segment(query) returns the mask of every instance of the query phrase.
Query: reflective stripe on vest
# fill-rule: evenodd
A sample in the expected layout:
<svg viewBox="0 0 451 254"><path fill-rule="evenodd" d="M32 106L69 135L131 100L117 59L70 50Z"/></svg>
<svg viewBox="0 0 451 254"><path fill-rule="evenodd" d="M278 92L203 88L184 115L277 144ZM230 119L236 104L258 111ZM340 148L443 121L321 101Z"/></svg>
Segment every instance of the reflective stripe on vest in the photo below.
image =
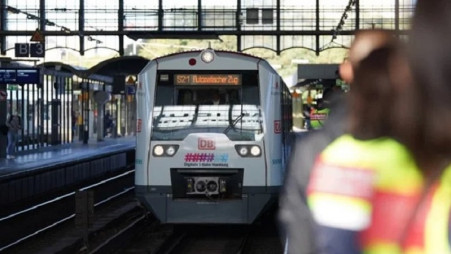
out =
<svg viewBox="0 0 451 254"><path fill-rule="evenodd" d="M315 219L321 225L362 232L361 238L362 248L369 253L399 253L398 241L406 220L405 209L411 210L422 188L422 178L412 158L403 145L391 139L385 138L365 141L357 140L348 135L344 135L328 146L319 157L314 167L308 189L308 201ZM398 209L398 211L383 209L389 207ZM388 223L389 218L394 220Z"/></svg>
<svg viewBox="0 0 451 254"><path fill-rule="evenodd" d="M436 188L432 197L430 209L426 220L425 237L425 253L436 253L451 254L450 226L451 206L451 166L449 166L444 172Z"/></svg>

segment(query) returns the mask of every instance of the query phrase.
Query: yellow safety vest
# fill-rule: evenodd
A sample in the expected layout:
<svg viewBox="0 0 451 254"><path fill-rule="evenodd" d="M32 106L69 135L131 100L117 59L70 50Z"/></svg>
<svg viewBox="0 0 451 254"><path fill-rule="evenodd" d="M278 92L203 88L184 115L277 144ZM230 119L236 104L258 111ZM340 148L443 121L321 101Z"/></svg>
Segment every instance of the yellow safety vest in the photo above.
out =
<svg viewBox="0 0 451 254"><path fill-rule="evenodd" d="M423 177L410 154L404 146L392 139L386 138L363 141L355 139L349 135L343 135L328 146L318 158L313 169L308 190L308 203L315 219L320 225L359 232L360 249L365 253L378 254L420 253L435 254L447 254L451 253L449 245L449 219L451 199L451 166L445 171L440 182L431 191L426 200L432 200L416 209L423 190Z"/></svg>
<svg viewBox="0 0 451 254"><path fill-rule="evenodd" d="M321 128L326 120L327 120L330 110L329 108L319 110L315 109L314 108L310 114L310 121L312 128L316 129Z"/></svg>

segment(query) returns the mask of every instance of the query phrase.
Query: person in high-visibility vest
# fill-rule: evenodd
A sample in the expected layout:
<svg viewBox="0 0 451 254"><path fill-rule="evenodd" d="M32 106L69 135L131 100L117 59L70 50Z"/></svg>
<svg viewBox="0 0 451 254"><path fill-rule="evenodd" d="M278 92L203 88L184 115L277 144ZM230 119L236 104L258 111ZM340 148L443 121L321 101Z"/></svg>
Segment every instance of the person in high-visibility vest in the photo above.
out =
<svg viewBox="0 0 451 254"><path fill-rule="evenodd" d="M331 100L331 111L329 116L323 127L319 130L297 137L288 166L285 182L280 197L280 207L278 217L281 227L282 240L285 246L285 253L294 254L298 254L317 253L318 249L315 238L316 238L313 220L306 204L306 188L310 175L311 170L315 162L318 155L332 142L338 137L346 133L345 126L347 122L348 110L347 103L348 95L340 92L340 96ZM396 39L391 32L384 30L377 29L375 30L363 30L357 31L349 52L349 56L339 67L340 77L347 83L351 85L351 92L354 77L354 73L358 67L360 61L366 57L371 51L392 43Z"/></svg>
<svg viewBox="0 0 451 254"><path fill-rule="evenodd" d="M422 168L428 163L423 163L413 150L418 148L410 145L415 143L401 134L406 130L400 128L404 123L400 123L396 113L389 110L399 105L400 98L407 89L416 89L411 83L397 83L399 76L405 75L402 69L406 64L403 58L384 49L376 51L360 63L351 92L350 135L341 136L325 149L315 163L308 187L308 202L318 227L318 243L322 253L362 253L381 254L424 253L431 254L436 253L451 254L450 224L451 190L451 166L444 164L434 169ZM413 117L412 110L404 113ZM391 137L397 137L405 146ZM422 130L419 126L414 126L414 130ZM374 102L367 101L370 95ZM403 105L415 108L414 104ZM409 80L407 74L403 80ZM383 104L377 103L384 100Z"/></svg>
<svg viewBox="0 0 451 254"><path fill-rule="evenodd" d="M401 170L405 170L410 175L419 175L418 171L406 148L391 138L393 134L390 117L386 117L394 101L393 96L395 89L390 79L389 61L397 50L397 46L387 46L371 53L361 61L350 92L348 129L351 135L344 135L340 137L327 147L318 157L314 165L308 186L307 197L309 207L318 226L317 231L317 244L323 253L360 253L371 249L374 243L385 251L389 251L376 233L366 243L362 240L365 232L382 223L382 221L373 221L373 215L375 196L380 192L396 198L391 187L386 185L396 176L395 183L398 184L399 174L409 179ZM381 183L382 188L379 192L379 182L385 172L392 172L391 176ZM396 246L397 241L387 243L391 246Z"/></svg>
<svg viewBox="0 0 451 254"><path fill-rule="evenodd" d="M310 119L311 125L313 129L317 129L323 127L324 122L327 120L330 110L330 108L328 107L319 109L312 106L310 114Z"/></svg>
<svg viewBox="0 0 451 254"><path fill-rule="evenodd" d="M425 179L417 166L413 157L406 147L390 138L382 138L364 141L356 139L349 135L345 135L334 141L321 155L314 168L308 190L308 201L315 220L319 225L317 229L321 253L361 253L384 254L416 253L445 254L451 254L449 233L451 228L449 223L451 196L451 166L447 167L443 174L429 182Z"/></svg>
<svg viewBox="0 0 451 254"><path fill-rule="evenodd" d="M328 118L331 111L331 107L333 107L335 102L338 98L343 97L342 93L344 93L342 89L338 85L334 85L329 87L326 87L322 93L322 97L319 101L318 99L316 107L311 107L310 115L311 127L314 129L322 128L324 124Z"/></svg>
<svg viewBox="0 0 451 254"><path fill-rule="evenodd" d="M407 145L412 152L419 166L426 181L431 183L430 189L426 194L423 204L419 209L418 216L423 215L422 208L426 206L426 220L417 220L425 224L416 223L414 229L419 228L423 233L423 237L409 238L409 243L413 241L423 249L425 253L451 253L451 159L451 123L450 119L451 111L451 88L449 84L451 77L450 61L451 57L451 50L444 46L451 42L451 6L449 0L418 0L412 22L412 28L408 44L408 49L410 61L410 65L414 87L408 91L411 95L404 98L417 107L409 108L409 112L399 113L399 117L403 116L400 129L405 129L398 136L399 140ZM399 104L410 103L401 100ZM419 239L424 241L415 241Z"/></svg>

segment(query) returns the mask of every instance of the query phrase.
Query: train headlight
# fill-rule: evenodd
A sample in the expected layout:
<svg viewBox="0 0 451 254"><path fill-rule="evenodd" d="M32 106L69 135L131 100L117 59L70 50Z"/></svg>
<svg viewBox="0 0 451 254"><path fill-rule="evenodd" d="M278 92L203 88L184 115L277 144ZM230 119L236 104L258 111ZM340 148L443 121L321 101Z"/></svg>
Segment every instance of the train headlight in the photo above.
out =
<svg viewBox="0 0 451 254"><path fill-rule="evenodd" d="M164 152L164 150L163 146L159 145L157 145L155 146L153 151L154 155L158 156L162 156Z"/></svg>
<svg viewBox="0 0 451 254"><path fill-rule="evenodd" d="M174 155L176 151L174 147L173 146L169 146L166 150L166 154L170 156L173 156Z"/></svg>
<svg viewBox="0 0 451 254"><path fill-rule="evenodd" d="M239 154L242 156L246 156L247 155L249 150L248 149L246 146L242 146L239 150Z"/></svg>
<svg viewBox="0 0 451 254"><path fill-rule="evenodd" d="M262 152L261 148L257 145L236 145L235 148L238 154L242 157L260 157L262 153Z"/></svg>
<svg viewBox="0 0 451 254"><path fill-rule="evenodd" d="M201 58L203 62L208 63L212 62L214 59L214 54L212 50L203 50L201 54Z"/></svg>
<svg viewBox="0 0 451 254"><path fill-rule="evenodd" d="M252 156L256 156L255 157L260 155L261 154L261 150L259 146L252 146L250 152Z"/></svg>
<svg viewBox="0 0 451 254"><path fill-rule="evenodd" d="M163 145L157 144L159 145L155 145L153 149L153 155L159 157L171 157L175 155L176 154L179 147L179 145Z"/></svg>

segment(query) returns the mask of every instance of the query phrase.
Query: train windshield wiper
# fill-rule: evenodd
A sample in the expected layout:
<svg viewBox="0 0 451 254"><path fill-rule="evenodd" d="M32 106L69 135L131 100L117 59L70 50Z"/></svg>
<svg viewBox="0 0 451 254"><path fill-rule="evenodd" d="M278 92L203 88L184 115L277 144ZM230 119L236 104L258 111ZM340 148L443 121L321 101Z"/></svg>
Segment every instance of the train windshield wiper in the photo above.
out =
<svg viewBox="0 0 451 254"><path fill-rule="evenodd" d="M243 112L235 118L232 122L223 132L225 134L227 134L229 130L235 127L235 126L238 122L239 121L244 117L245 113Z"/></svg>

